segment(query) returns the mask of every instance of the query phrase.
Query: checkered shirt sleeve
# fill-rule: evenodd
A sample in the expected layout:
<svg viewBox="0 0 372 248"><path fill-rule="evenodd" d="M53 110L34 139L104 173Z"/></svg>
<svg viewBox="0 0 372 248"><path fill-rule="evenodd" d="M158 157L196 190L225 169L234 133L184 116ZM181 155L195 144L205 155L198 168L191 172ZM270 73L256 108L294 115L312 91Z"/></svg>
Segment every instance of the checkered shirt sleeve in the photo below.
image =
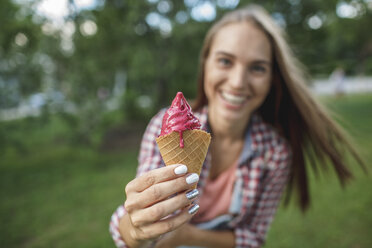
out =
<svg viewBox="0 0 372 248"><path fill-rule="evenodd" d="M249 206L249 202L256 202L247 209L247 215L243 217L243 220L238 223L234 230L235 236L235 247L258 248L262 246L265 240L267 232L272 222L288 179L291 156L290 150L286 142L281 143L283 144L276 145L273 149L266 152L264 156L261 156L251 162L251 172L242 177L246 186L243 192L243 205ZM260 171L259 173L265 173L261 183L256 179L252 179L252 175L259 168L265 168L264 171ZM254 195L252 191L258 191ZM252 197L257 198L259 199L252 199Z"/></svg>
<svg viewBox="0 0 372 248"><path fill-rule="evenodd" d="M156 116L154 116L147 127L142 139L138 160L139 164L136 177L140 176L146 172L160 167L164 165L159 151L155 139L159 136L160 132L162 123L162 119L165 113L165 110L161 110ZM109 229L111 235L117 247L122 248L127 248L127 247L119 232L119 221L126 213L124 204L119 206L113 214L111 218Z"/></svg>

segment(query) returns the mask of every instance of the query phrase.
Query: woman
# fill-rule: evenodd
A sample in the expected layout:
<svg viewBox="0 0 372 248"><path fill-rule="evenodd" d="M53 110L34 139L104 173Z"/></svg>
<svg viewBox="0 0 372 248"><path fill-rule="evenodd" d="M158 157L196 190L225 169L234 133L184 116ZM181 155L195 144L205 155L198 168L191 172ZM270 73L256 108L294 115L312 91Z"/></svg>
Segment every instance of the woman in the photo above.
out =
<svg viewBox="0 0 372 248"><path fill-rule="evenodd" d="M158 247L198 246L203 247L260 247L264 242L267 231L272 221L287 182L289 190L296 188L299 198L299 205L304 210L309 206L308 186L305 165L305 156L309 157L312 163L315 156L322 162L329 158L340 180L344 184L352 175L344 164L345 148L362 164L358 155L344 137L337 125L331 120L323 109L311 96L305 86L304 76L289 48L280 29L263 9L257 6L250 6L227 14L211 28L206 37L201 55L198 94L194 107L194 114L201 120L202 128L212 133L212 142L200 178L193 174L189 175L182 164L164 167L155 140L159 133L164 110L160 111L151 121L143 137L139 159L138 176L126 186L127 201L113 214L110 229L117 246L144 247L151 245ZM191 190L199 179L197 190ZM163 218L171 214L171 218Z"/></svg>

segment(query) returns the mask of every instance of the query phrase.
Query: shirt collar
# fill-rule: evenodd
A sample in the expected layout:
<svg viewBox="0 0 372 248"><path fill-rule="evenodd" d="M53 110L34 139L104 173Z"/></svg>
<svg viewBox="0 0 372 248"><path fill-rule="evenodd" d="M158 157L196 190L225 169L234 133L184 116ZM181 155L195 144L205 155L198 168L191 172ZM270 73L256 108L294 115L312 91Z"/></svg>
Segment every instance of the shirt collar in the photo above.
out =
<svg viewBox="0 0 372 248"><path fill-rule="evenodd" d="M241 164L248 160L252 155L256 155L261 153L264 149L263 144L262 132L267 129L267 123L266 125L260 115L256 112L254 112L251 117L245 132L245 136L244 147L240 156L239 160L239 164ZM205 131L210 132L210 128L208 122L208 105L202 107L200 111L194 113L199 119L201 123L201 129Z"/></svg>

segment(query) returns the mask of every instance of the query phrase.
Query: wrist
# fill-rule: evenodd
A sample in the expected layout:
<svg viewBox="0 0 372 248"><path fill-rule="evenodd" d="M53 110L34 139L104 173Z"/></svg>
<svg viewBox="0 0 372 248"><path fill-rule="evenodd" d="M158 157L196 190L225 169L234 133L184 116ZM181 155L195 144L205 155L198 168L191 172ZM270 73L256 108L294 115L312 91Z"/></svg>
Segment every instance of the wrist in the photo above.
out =
<svg viewBox="0 0 372 248"><path fill-rule="evenodd" d="M192 246L195 245L195 240L197 239L198 229L198 228L190 224L186 224L184 229L183 232L184 232L182 236L181 234L182 240L179 240L180 245Z"/></svg>
<svg viewBox="0 0 372 248"><path fill-rule="evenodd" d="M136 238L135 232L132 225L131 224L128 214L126 214L120 219L119 224L119 231L123 240L124 240L125 244L131 248L135 248L146 247L145 242L142 242L136 239Z"/></svg>

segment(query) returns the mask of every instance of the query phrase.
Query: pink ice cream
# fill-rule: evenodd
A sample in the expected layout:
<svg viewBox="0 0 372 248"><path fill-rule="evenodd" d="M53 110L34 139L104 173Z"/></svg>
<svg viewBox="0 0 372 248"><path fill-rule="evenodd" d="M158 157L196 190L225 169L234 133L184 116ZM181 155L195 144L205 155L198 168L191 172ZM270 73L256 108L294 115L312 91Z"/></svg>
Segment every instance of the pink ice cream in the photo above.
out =
<svg viewBox="0 0 372 248"><path fill-rule="evenodd" d="M184 97L182 92L178 92L172 103L170 107L166 112L163 118L161 132L160 137L170 133L174 131L179 132L180 138L180 147L183 149L184 145L182 132L187 130L200 129L200 122L193 114L190 106Z"/></svg>

